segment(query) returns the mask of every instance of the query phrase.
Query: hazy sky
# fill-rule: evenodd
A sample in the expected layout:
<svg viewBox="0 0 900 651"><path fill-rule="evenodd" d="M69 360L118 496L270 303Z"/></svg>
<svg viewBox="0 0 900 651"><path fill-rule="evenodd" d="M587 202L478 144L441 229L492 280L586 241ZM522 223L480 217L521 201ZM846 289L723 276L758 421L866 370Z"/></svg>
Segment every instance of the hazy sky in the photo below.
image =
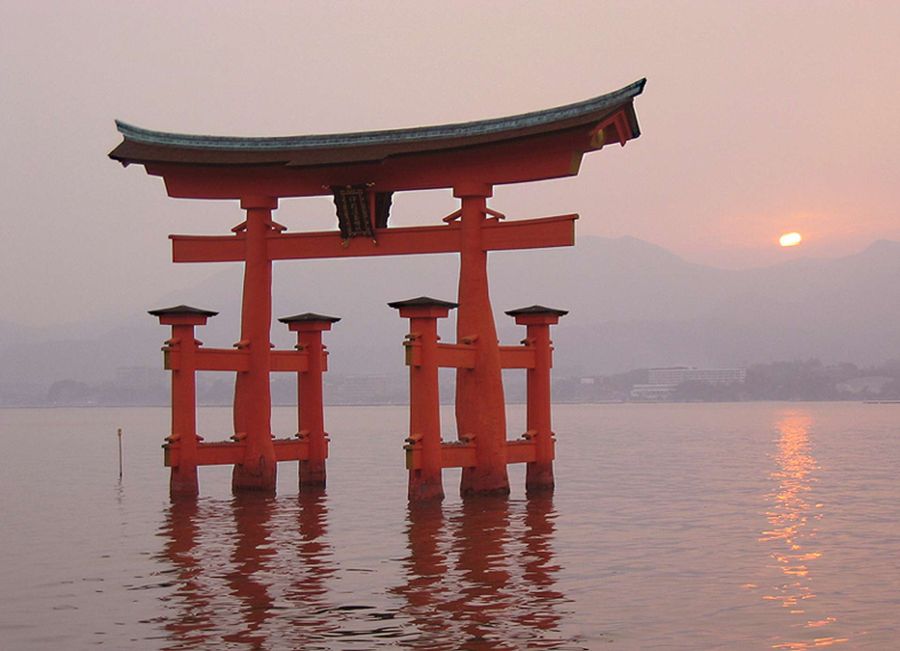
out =
<svg viewBox="0 0 900 651"><path fill-rule="evenodd" d="M579 235L634 236L663 246L695 262L737 267L771 264L799 255L832 256L853 253L879 238L900 239L900 2L306 2L0 2L0 185L4 215L0 222L0 320L35 324L120 315L151 307L158 296L217 271L217 265L177 266L170 263L169 232L220 233L243 219L235 204L168 200L160 180L105 158L119 140L113 118L154 129L229 135L283 135L414 126L502 116L587 99L647 76L648 85L635 104L643 135L623 148L609 147L586 158L579 178L497 189L491 205L513 218L580 212ZM393 223L434 223L455 206L448 192L398 196ZM333 209L327 199L286 201L275 218L293 229L333 227ZM806 243L791 252L776 247L779 233L799 229Z"/></svg>

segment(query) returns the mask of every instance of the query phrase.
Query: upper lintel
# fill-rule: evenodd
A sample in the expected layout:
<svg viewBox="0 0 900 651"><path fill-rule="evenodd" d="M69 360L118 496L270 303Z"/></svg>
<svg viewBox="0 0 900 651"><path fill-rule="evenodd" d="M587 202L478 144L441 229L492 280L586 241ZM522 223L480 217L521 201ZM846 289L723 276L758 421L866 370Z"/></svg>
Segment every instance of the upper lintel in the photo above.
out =
<svg viewBox="0 0 900 651"><path fill-rule="evenodd" d="M253 187L276 196L318 194L322 184L377 183L384 191L449 186L464 178L499 184L576 174L582 154L611 142L623 143L640 135L632 101L644 89L645 78L619 90L581 102L515 116L446 125L354 133L276 137L235 137L179 134L148 130L116 121L123 140L108 156L124 164L144 164L150 173L164 176L171 195L214 198L239 195L252 178ZM263 175L271 187L259 183ZM217 178L211 184L209 173Z"/></svg>

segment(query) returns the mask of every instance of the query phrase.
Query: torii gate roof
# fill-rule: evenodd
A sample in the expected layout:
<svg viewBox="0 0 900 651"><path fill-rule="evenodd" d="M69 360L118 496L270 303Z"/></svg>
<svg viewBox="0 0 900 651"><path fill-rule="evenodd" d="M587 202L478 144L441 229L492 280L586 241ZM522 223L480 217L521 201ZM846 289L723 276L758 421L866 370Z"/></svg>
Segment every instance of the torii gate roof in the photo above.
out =
<svg viewBox="0 0 900 651"><path fill-rule="evenodd" d="M246 182L252 178L255 184L267 179L271 188L255 188L279 196L323 194L322 185L373 183L385 190L449 187L463 178L491 183L510 183L576 174L582 154L611 142L625 143L641 134L631 101L644 90L645 78L616 91L574 104L507 117L438 126L337 134L272 137L242 137L195 135L154 131L115 121L123 140L108 156L125 164L143 164L149 173L164 176L171 196L222 198L247 193ZM218 181L211 187L208 176L215 171ZM556 153L556 165L549 163ZM207 182L194 183L206 176Z"/></svg>

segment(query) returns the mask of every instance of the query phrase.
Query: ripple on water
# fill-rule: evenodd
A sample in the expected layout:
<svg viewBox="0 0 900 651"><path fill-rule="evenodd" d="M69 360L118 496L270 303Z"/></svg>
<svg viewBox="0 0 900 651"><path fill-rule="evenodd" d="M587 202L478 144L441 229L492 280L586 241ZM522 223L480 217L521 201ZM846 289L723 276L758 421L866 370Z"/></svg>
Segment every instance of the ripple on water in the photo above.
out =
<svg viewBox="0 0 900 651"><path fill-rule="evenodd" d="M895 478L900 462L894 405L619 405L558 407L554 415L558 440L557 491L553 498L523 499L521 468L512 468L513 492L509 499L459 500L455 495L458 473L446 472L444 505L407 509L400 443L408 414L401 408L341 408L328 413L333 442L328 493L296 495L296 467L282 466L278 497L230 497L228 469L202 469L199 501L169 504L157 446L168 421L166 410L17 410L10 418L15 432L29 432L32 444L10 451L12 472L4 477L4 522L0 638L15 649L80 648L95 644L117 649L441 649L752 648L803 649L829 646L886 649L900 634L897 622L900 494ZM121 485L108 472L109 435L126 420L126 475ZM200 410L209 430L228 426L228 410ZM16 495L21 467L29 469L28 496ZM293 410L276 410L277 421L291 422Z"/></svg>

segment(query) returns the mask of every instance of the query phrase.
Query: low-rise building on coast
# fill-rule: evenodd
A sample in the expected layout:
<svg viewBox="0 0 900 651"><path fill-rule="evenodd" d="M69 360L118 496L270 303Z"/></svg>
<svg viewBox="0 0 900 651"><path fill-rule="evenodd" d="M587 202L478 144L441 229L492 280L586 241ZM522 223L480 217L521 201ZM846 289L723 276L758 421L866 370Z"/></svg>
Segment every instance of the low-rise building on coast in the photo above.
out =
<svg viewBox="0 0 900 651"><path fill-rule="evenodd" d="M644 384L635 384L632 389L630 395L633 400L652 401L666 400L672 396L678 386L688 382L694 382L712 385L726 385L743 383L746 379L746 368L722 368L708 369L688 367L649 368L647 375L648 382Z"/></svg>

